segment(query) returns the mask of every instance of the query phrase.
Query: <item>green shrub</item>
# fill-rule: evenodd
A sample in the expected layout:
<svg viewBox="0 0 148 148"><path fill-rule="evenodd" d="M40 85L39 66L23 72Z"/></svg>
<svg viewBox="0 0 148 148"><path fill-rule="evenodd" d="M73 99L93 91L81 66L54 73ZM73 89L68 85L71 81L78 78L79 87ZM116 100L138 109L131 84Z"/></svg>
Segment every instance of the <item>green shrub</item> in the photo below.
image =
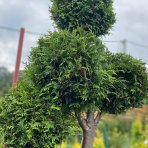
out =
<svg viewBox="0 0 148 148"><path fill-rule="evenodd" d="M148 76L147 71L145 65L146 64L141 61L136 59L129 55L128 55L120 53L110 56L110 63L112 63L115 71L115 74L112 76L116 79L115 80L112 86L110 87L108 96L108 100L104 100L104 103L103 108L107 108L107 111L114 114L126 111L128 108L133 107L137 107L142 105L143 101L146 97L148 92Z"/></svg>
<svg viewBox="0 0 148 148"><path fill-rule="evenodd" d="M108 34L109 31L112 27L115 22L115 15L113 11L112 4L112 0L52 0L52 6L50 10L51 14L52 14L52 18L55 22L56 26L60 29L67 29L71 31L71 30L75 29L79 26L83 27L84 30L92 32L96 35L98 36Z"/></svg>
<svg viewBox="0 0 148 148"><path fill-rule="evenodd" d="M57 99L58 103L62 104L62 107L69 112L74 111L74 112L79 111L90 109L96 110L100 109L102 105L102 101L107 95L108 88L110 84L113 81L111 75L113 72L107 62L108 52L106 48L102 43L96 36L91 33L87 33L80 29L78 34L78 30L71 33L67 31L61 31L48 34L39 40L38 47L34 48L31 53L30 59L30 63L28 66L28 73L30 73L32 81L34 82L36 86L43 90L44 95L48 96L52 96Z"/></svg>
<svg viewBox="0 0 148 148"><path fill-rule="evenodd" d="M32 147L36 148L43 147L49 147L51 148L62 141L69 132L71 132L69 126L73 124L69 125L66 119L68 117L60 112L60 106L53 105L53 100L48 96L49 98L45 97L41 97L39 91L35 86L30 83L26 82L21 82L16 88L12 89L8 96L1 101L0 107L1 111L0 118L0 124L2 131L4 134L5 143L6 143L8 147L22 148L27 147Z"/></svg>

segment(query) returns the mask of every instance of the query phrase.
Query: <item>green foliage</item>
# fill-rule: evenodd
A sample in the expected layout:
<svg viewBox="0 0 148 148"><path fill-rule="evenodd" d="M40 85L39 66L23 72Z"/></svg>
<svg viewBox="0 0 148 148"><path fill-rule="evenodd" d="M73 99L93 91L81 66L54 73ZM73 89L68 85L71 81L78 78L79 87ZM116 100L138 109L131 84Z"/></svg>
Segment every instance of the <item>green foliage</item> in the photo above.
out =
<svg viewBox="0 0 148 148"><path fill-rule="evenodd" d="M138 141L139 141L143 140L144 142L144 138L142 123L141 121L138 117L132 124L131 130L132 142L135 143Z"/></svg>
<svg viewBox="0 0 148 148"><path fill-rule="evenodd" d="M12 80L12 73L11 73L4 67L0 67L0 97L3 97L7 92L8 94L8 90L11 86Z"/></svg>
<svg viewBox="0 0 148 148"><path fill-rule="evenodd" d="M139 115L135 121L133 121L131 129L131 144L130 148L147 148L148 146L148 138L147 127L148 125L146 121L144 124L143 124L140 116Z"/></svg>
<svg viewBox="0 0 148 148"><path fill-rule="evenodd" d="M143 100L143 104L148 105L148 96L145 96L147 97Z"/></svg>
<svg viewBox="0 0 148 148"><path fill-rule="evenodd" d="M110 63L112 63L115 71L115 73L113 76L115 79L113 86L110 87L108 96L108 100L104 100L103 110L106 110L107 112L115 114L120 113L127 110L128 108L133 107L138 107L142 105L143 101L147 96L148 90L148 76L147 71L145 65L142 61L136 59L129 55L128 55L120 53L112 56L111 57Z"/></svg>
<svg viewBox="0 0 148 148"><path fill-rule="evenodd" d="M119 131L118 130L118 129L114 127L112 133L110 134L109 141L110 148L120 148L118 147L123 148L124 148L124 146L128 144L129 141L128 140L127 134L126 133L124 134Z"/></svg>
<svg viewBox="0 0 148 148"><path fill-rule="evenodd" d="M12 89L8 96L2 100L1 99L0 110L1 111L0 118L0 124L2 131L3 134L4 132L4 138L7 145L9 148L9 146L17 148L31 147L38 148L40 147L51 148L62 141L69 132L71 132L71 131L69 127L73 125L65 119L69 117L65 114L64 116L63 114L60 110L60 106L53 103L54 101L50 96L46 97L42 97L39 95L40 93L38 89L32 84L24 81L19 84L16 88Z"/></svg>
<svg viewBox="0 0 148 148"><path fill-rule="evenodd" d="M108 129L106 130L109 131L109 135L111 136L112 135L115 128L123 134L121 135L129 133L131 129L132 123L133 122L132 119L125 119L122 114L117 116L115 115L111 115L111 117L107 117L109 116L105 117L108 118L100 122L99 128L102 130L104 127Z"/></svg>
<svg viewBox="0 0 148 148"><path fill-rule="evenodd" d="M112 0L52 0L53 4L50 10L51 14L52 14L52 18L59 29L69 29L70 31L77 28L79 26L84 27L82 28L86 31L94 32L93 33L98 36L108 34L109 31L112 27L115 22L115 15L113 11L112 4Z"/></svg>
<svg viewBox="0 0 148 148"><path fill-rule="evenodd" d="M59 103L57 104L62 104L62 108L67 110L68 112L75 111L85 111L89 110L94 111L100 110L102 112L106 112L114 114L122 113L131 107L137 107L141 105L144 98L146 97L148 89L148 84L147 71L144 63L128 55L124 54L111 54L97 37L91 33L86 32L81 28L76 29L78 30L72 32L66 31L62 31L50 33L39 39L38 46L33 49L31 53L30 59L30 63L27 69L33 82L38 86L41 91L40 95L47 96L51 96Z"/></svg>
<svg viewBox="0 0 148 148"><path fill-rule="evenodd" d="M131 116L128 117L125 115L114 116L109 118L109 117L101 123L99 127L100 131L101 131L103 127L106 127L107 129L108 134L109 146L111 148L147 148L148 146L147 139L148 137L147 128L146 128L148 124L147 125L147 121L143 122L142 123L142 119L139 117L135 119L136 118L132 116L132 113Z"/></svg>
<svg viewBox="0 0 148 148"><path fill-rule="evenodd" d="M48 34L41 38L38 43L38 47L34 48L31 53L30 59L30 63L28 66L28 71L31 75L31 78L35 84L40 88L42 93L40 95L48 96L52 96L59 104L62 104L63 108L69 111L74 111L78 110L82 111L90 109L93 110L97 110L101 109L102 105L102 99L106 98L110 84L114 81L111 76L113 72L107 62L107 59L109 55L107 50L100 40L96 36L91 33L86 33L80 29L78 34L78 30L71 33L67 31L53 32L55 33Z"/></svg>

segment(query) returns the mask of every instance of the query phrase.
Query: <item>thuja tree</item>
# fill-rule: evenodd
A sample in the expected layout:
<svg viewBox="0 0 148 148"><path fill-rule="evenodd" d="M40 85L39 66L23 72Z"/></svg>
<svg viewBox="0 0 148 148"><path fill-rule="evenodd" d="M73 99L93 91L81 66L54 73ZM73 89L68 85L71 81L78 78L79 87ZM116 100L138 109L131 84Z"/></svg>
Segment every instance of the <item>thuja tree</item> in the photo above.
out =
<svg viewBox="0 0 148 148"><path fill-rule="evenodd" d="M15 88L11 89L8 95L4 98L0 100L0 131L2 136L3 134L5 144L9 147L20 148L37 148L42 147L48 148L48 147L52 148L56 145L61 143L61 142L69 132L72 132L72 128L74 124L68 120L69 116L60 111L61 109L60 105L56 105L56 103L54 103L54 99L52 94L49 95L51 96L46 96L43 89L39 90L32 82L27 80L24 80L18 84ZM50 89L55 86L49 86L48 89ZM52 99L49 98L52 97Z"/></svg>
<svg viewBox="0 0 148 148"><path fill-rule="evenodd" d="M124 112L129 108L140 106L147 93L147 83L148 85L147 72L144 63L128 55L122 54L113 54L108 51L99 38L99 36L107 34L115 21L115 14L113 13L112 0L52 0L53 4L50 10L52 14L52 17L60 31L48 33L39 39L37 47L33 48L30 55L30 60L25 71L25 82L17 86L12 93L6 97L6 99L2 101L1 110L1 124L5 133L5 141L12 146L24 147L29 145L31 147L52 147L67 135L66 131L69 131L70 122L72 122L71 117L75 116L75 120L77 120L83 132L82 148L92 148L96 128L103 113L107 113L118 114ZM23 144L19 145L19 141L23 137ZM28 145L24 143L25 139L27 139ZM38 136L43 137L40 141ZM15 127L19 124L19 128ZM27 101L27 106L24 105Z"/></svg>
<svg viewBox="0 0 148 148"><path fill-rule="evenodd" d="M96 37L93 33L87 32L81 29L78 29L71 32L65 30L52 33L46 35L40 39L38 43L38 47L34 48L31 53L30 60L27 71L31 74L30 77L35 85L39 89L44 90L42 95L49 96L53 96L48 99L53 99L57 105L61 105L61 112L69 113L74 114L83 132L82 148L91 148L93 144L93 140L95 135L95 130L100 120L102 113L107 113L116 114L124 112L129 108L134 107L140 106L147 93L147 86L148 82L147 77L147 72L143 62L139 61L128 55L122 54L111 54L102 43L100 39Z"/></svg>
<svg viewBox="0 0 148 148"><path fill-rule="evenodd" d="M78 31L74 38L80 37L75 44L71 47L75 40L68 41L68 46L62 46L60 49L68 47L69 53L73 53L76 49L76 55L70 55L65 54L61 56L62 60L65 56L67 65L59 65L60 71L61 67L65 67L64 71L69 71L69 76L63 81L64 87L59 98L62 98L61 104L69 111L74 111L76 118L82 129L83 133L82 148L91 148L92 146L96 128L101 116L103 112L115 114L125 112L128 108L140 106L147 93L147 73L146 69L141 61L137 60L132 57L128 55L121 54L113 55L107 51L98 38L99 36L107 34L112 27L115 21L115 16L112 5L112 0L52 0L53 4L50 10L52 14L52 18L55 22L57 28L62 29L66 29L73 34L73 30L78 28L80 26L86 33L82 34ZM79 60L78 69L74 68L74 72L68 70L72 67L76 67ZM64 77L67 76L67 73L64 73L60 76ZM66 83L68 78L68 83L64 84L65 81ZM63 63L61 59L59 63ZM70 60L73 59L74 61ZM93 34L88 33L89 32Z"/></svg>

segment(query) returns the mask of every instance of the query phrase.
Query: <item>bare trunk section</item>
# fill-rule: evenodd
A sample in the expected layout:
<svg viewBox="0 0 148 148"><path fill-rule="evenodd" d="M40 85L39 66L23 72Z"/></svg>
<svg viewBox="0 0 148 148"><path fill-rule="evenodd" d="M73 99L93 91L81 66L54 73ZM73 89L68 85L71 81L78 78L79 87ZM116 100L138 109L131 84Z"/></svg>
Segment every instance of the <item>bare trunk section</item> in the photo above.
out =
<svg viewBox="0 0 148 148"><path fill-rule="evenodd" d="M95 131L97 127L97 125L101 117L101 113L99 112L95 114L96 113L88 111L87 113L75 113L76 116L79 124L81 127L83 131L82 146L81 148L92 148L93 146L94 139L95 135Z"/></svg>
<svg viewBox="0 0 148 148"><path fill-rule="evenodd" d="M94 127L88 131L83 131L83 135L82 144L82 148L92 148L93 146L93 145L95 134L96 127Z"/></svg>

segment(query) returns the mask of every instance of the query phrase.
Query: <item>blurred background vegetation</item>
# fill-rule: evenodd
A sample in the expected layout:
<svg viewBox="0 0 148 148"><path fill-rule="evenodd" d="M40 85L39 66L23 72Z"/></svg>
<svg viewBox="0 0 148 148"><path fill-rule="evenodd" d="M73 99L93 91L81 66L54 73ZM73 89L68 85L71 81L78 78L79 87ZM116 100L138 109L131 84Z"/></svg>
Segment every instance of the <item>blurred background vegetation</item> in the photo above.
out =
<svg viewBox="0 0 148 148"><path fill-rule="evenodd" d="M11 86L12 80L12 73L7 70L8 69L4 67L0 67L0 97L2 97L6 94L7 94L8 91Z"/></svg>
<svg viewBox="0 0 148 148"><path fill-rule="evenodd" d="M103 129L106 128L109 148L148 148L148 124L147 122L148 118L142 114L135 110L133 114L133 111L130 111L126 114L118 116L106 115L105 116L102 120L99 126L97 132L96 130L96 135L93 148L106 148L104 144L104 142ZM80 148L81 145L80 144L81 134L80 136L78 132L77 135L72 136L68 138L65 142L63 142L61 146L57 147L58 148ZM143 110L148 111L146 106L140 109L141 111Z"/></svg>
<svg viewBox="0 0 148 148"><path fill-rule="evenodd" d="M96 135L94 143L94 148L105 148L104 141L104 134L103 130L105 129L107 132L107 137L109 148L148 148L148 106L146 105L148 101L147 102L145 98L145 104L142 108L129 110L126 114L118 115L119 116L111 115L107 115L103 116L103 117L96 132ZM0 98L4 97L6 95L8 91L11 87L12 79L12 72L10 72L4 67L0 67ZM60 145L56 147L58 148L80 148L81 139L80 130L81 129L78 129L75 135L70 136ZM4 134L0 133L0 138L1 144L3 143L3 135ZM2 145L0 145L1 148L3 146Z"/></svg>

